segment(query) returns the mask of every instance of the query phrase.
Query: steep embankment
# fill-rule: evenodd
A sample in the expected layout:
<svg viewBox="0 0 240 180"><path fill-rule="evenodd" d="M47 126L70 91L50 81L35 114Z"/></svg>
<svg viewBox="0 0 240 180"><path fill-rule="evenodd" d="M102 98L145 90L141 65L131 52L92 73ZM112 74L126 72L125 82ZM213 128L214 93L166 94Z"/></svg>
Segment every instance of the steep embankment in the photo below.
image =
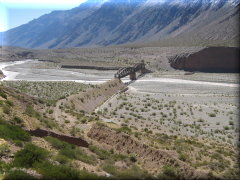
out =
<svg viewBox="0 0 240 180"><path fill-rule="evenodd" d="M0 80L4 78L5 76L1 70L0 71Z"/></svg>
<svg viewBox="0 0 240 180"><path fill-rule="evenodd" d="M169 60L170 64L173 68L182 70L191 71L213 72L227 73L230 72L239 72L239 48L235 47L208 47L197 52L191 53L181 54L170 57Z"/></svg>
<svg viewBox="0 0 240 180"><path fill-rule="evenodd" d="M75 95L73 95L69 96L65 102L63 102L65 106L75 107L73 108L76 110L82 110L86 112L92 112L95 108L103 103L109 98L115 94L126 88L125 84L122 81L118 79L115 79L108 81L105 83L98 85L95 87L91 89L86 91L86 92Z"/></svg>
<svg viewBox="0 0 240 180"><path fill-rule="evenodd" d="M146 169L152 172L161 172L162 167L166 165L173 166L178 169L180 176L185 179L207 179L207 175L205 172L201 172L196 170L185 163L174 157L169 153L167 151L159 150L150 147L135 140L127 134L115 131L103 125L94 124L88 133L88 137L100 143L104 143L112 147L121 153L128 154L135 154L137 159L142 162L142 166Z"/></svg>
<svg viewBox="0 0 240 180"><path fill-rule="evenodd" d="M35 55L34 50L21 48L16 47L0 46L0 52L1 50L0 57L0 62L3 61L16 61L28 59L35 59L36 57L36 53Z"/></svg>
<svg viewBox="0 0 240 180"><path fill-rule="evenodd" d="M5 119L6 120L23 127L28 130L38 128L36 127L41 127L41 122L36 118L35 113L36 113L33 109L34 107L43 108L43 105L39 103L37 99L29 96L28 95L17 92L15 89L6 87L1 85L0 86L0 113Z"/></svg>

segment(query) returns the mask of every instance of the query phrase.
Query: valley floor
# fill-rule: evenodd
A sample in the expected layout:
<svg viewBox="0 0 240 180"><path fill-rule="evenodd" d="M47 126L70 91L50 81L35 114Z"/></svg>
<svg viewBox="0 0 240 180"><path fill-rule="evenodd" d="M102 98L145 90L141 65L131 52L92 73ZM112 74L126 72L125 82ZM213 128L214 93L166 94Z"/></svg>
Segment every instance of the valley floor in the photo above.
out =
<svg viewBox="0 0 240 180"><path fill-rule="evenodd" d="M129 89L125 91L117 91L125 86L119 81L106 82L104 86L100 84L111 79L116 71L77 70L63 69L52 67L47 63L31 62L10 66L4 69L9 75L3 85L15 88L19 91L44 100L48 99L48 105L37 109L51 118L58 126L58 130L72 135L85 137L91 143L107 150L130 155L137 159L136 165L146 170L151 174L155 176L160 173L155 155L151 155L156 149L161 155L166 151L168 155L164 156L166 165L171 166L168 161L180 163L179 160L185 164L188 171L192 171L191 166L202 172L210 172L218 177L235 177L239 140L239 80L238 74L200 73L187 74L181 71L158 71L144 76L135 81L129 81L128 77L123 79ZM110 166L117 169L127 167L129 162L119 159L115 162L99 160L93 164L77 162L80 166L100 175L113 175L118 170L109 170ZM121 137L118 132L125 134L134 142L147 145L146 150L150 153L145 158L141 157L144 153L137 149L128 149L131 145L121 141ZM102 104L93 112L88 112L83 116L83 109L95 103ZM113 130L104 129L95 126L95 122L102 124ZM121 143L122 149L114 143L115 135ZM112 137L102 137L105 130L111 133ZM151 163L144 163L148 158L153 159ZM128 167L134 168L132 161ZM92 154L87 148L86 152L90 155ZM35 144L42 146L37 140ZM87 134L92 131L95 135ZM114 147L113 151L107 146ZM173 159L169 160L170 154ZM111 94L116 91L115 95Z"/></svg>

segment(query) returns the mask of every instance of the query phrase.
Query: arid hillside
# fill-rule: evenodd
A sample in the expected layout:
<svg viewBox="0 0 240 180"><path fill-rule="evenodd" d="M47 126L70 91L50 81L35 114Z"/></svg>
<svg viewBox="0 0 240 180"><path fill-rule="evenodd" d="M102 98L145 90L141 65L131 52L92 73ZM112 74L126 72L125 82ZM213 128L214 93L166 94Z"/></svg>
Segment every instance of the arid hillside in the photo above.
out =
<svg viewBox="0 0 240 180"><path fill-rule="evenodd" d="M215 141L210 138L200 138L193 136L172 135L154 132L147 128L141 130L127 122L133 121L124 117L127 113L123 111L119 120L124 121L123 123L115 123L116 117L117 106L110 101L103 103L114 93L119 92L114 98L121 96L125 102L125 92L120 92L126 87L118 80L113 80L104 84L97 86L87 86L79 83L61 82L26 82L22 81L14 82L6 82L2 83L0 91L0 131L0 154L1 158L0 163L0 177L12 179L16 177L20 179L33 178L46 178L51 179L54 177L73 179L90 178L99 178L107 179L109 176L113 178L152 179L182 178L187 179L229 179L230 176L233 180L238 176L237 171L237 155L238 149L228 141ZM101 93L101 97L96 103L90 99L98 94L95 93ZM112 118L108 118L112 108L116 110ZM134 115L137 110L129 103L129 107L135 109L128 115ZM57 92L54 96L49 97L49 91L53 91ZM195 125L193 129L201 128L201 125ZM89 102L94 109L88 110ZM37 158L33 161L29 156L36 156ZM60 87L65 87L62 93L59 91ZM45 131L38 130L34 133L33 131L40 128ZM136 121L144 118L139 116ZM123 104L124 109L130 109ZM230 124L235 129L235 123ZM176 105L170 104L168 108ZM83 142L87 142L83 144L76 142ZM31 90L26 89L31 86ZM73 87L78 90L73 91ZM147 121L145 124L149 127Z"/></svg>

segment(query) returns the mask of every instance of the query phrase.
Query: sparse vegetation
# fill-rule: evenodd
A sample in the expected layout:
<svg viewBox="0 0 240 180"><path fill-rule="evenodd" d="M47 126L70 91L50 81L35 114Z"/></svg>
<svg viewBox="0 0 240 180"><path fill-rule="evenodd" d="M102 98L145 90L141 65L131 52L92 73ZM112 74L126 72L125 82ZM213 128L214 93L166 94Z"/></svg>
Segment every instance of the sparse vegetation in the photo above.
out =
<svg viewBox="0 0 240 180"><path fill-rule="evenodd" d="M19 127L14 125L9 124L5 121L0 119L0 138L1 138L15 142L18 141L25 141L25 142L30 140L30 135Z"/></svg>
<svg viewBox="0 0 240 180"><path fill-rule="evenodd" d="M12 170L8 172L4 178L6 180L19 180L21 179L24 180L22 179L27 180L36 180L37 178L33 176L32 176L29 174L23 171L19 170Z"/></svg>
<svg viewBox="0 0 240 180"><path fill-rule="evenodd" d="M216 117L216 114L214 113L209 113L209 115L208 113L209 117Z"/></svg>
<svg viewBox="0 0 240 180"><path fill-rule="evenodd" d="M68 82L40 82L20 81L5 81L2 83L6 86L7 86L15 88L21 92L24 93L37 97L44 100L46 102L52 104L56 102L57 100L62 99L72 94L75 94L79 92L83 91L88 88L89 88L89 85L81 84L82 83ZM3 96L5 97L4 93L2 93ZM0 91L0 96L1 94L2 91Z"/></svg>
<svg viewBox="0 0 240 180"><path fill-rule="evenodd" d="M14 166L21 167L31 168L32 167L37 163L43 162L47 158L48 154L48 152L44 149L36 146L32 144L26 144L24 148L16 153L13 162Z"/></svg>
<svg viewBox="0 0 240 180"><path fill-rule="evenodd" d="M0 155L4 161L0 160L0 177L12 179L17 178L35 178L34 173L27 173L32 171L40 174L46 179L59 178L73 179L88 178L99 178L87 170L103 174L109 173L113 179L136 178L149 178L147 170L153 175L159 174L158 179L177 179L181 175L177 167L169 161L167 165L161 164L164 168L155 167L154 162L149 169L146 165L145 156L139 156L141 149L131 149L134 141L130 144L120 143L115 147L105 143L97 143L86 138L88 131L94 121L103 126L109 126L116 133L124 136L128 135L138 142L156 150L169 152L169 156L173 156L188 165L196 169L210 172L209 177L217 176L236 180L238 176L237 167L237 156L238 149L235 144L237 128L238 106L229 100L229 105L223 101L219 104L216 98L230 98L229 94L215 94L207 97L197 94L195 99L191 95L163 92L159 94L133 93L129 91L120 93L99 107L97 112L90 112L79 109L78 104L87 103L92 99L101 96L100 92L86 93L83 97L79 95L76 102L71 94L82 92L90 86L79 84L63 82L3 82L12 87L16 86L18 91L12 90L17 94L12 94L2 87L0 89L0 117L0 137L8 142L0 147ZM51 137L32 137L22 129L32 127L48 128L55 132L83 138L89 140L90 147L86 148L79 147ZM38 98L33 99L20 93L25 92ZM58 114L56 114L59 109L62 119L57 121ZM113 85L103 88L104 92ZM163 77L170 74L163 72ZM98 90L100 86L92 86ZM54 104L59 100L58 107ZM156 161L153 156L152 161Z"/></svg>
<svg viewBox="0 0 240 180"><path fill-rule="evenodd" d="M46 140L51 143L53 147L59 150L59 155L63 156L67 157L66 158L79 160L86 163L91 164L95 164L96 162L96 160L94 156L90 156L86 154L83 150L78 147L75 146L59 140L55 138L51 137L46 137Z"/></svg>

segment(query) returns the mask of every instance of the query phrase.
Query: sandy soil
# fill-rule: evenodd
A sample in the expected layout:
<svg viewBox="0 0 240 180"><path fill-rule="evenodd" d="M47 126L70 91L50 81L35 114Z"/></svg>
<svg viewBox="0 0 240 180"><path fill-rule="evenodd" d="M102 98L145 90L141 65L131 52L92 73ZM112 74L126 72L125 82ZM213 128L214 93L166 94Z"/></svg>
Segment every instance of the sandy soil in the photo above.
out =
<svg viewBox="0 0 240 180"><path fill-rule="evenodd" d="M234 83L219 82L218 76L215 76L216 82L211 82L165 78L154 78L149 75L148 76L140 79L129 85L129 89L126 93L114 97L104 104L99 108L105 115L104 119L108 122L110 118L114 122L120 124L126 124L130 127L136 128L142 131L152 131L156 133L165 133L171 135L176 135L191 136L203 138L210 138L222 142L235 143L238 138L238 130L239 105L238 101L239 95L239 85Z"/></svg>

